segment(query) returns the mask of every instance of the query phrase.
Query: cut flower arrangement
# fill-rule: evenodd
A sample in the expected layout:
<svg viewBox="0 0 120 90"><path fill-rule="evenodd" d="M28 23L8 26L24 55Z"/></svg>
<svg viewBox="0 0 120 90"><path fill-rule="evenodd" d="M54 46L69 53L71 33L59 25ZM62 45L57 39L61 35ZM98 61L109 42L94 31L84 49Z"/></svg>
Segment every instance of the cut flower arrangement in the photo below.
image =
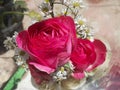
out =
<svg viewBox="0 0 120 90"><path fill-rule="evenodd" d="M36 22L29 27L28 30L24 30L20 32L15 34L12 38L9 38L4 42L7 48L14 48L16 53L14 57L18 65L21 66L25 67L25 69L29 69L34 82L40 90L78 90L84 84L85 84L91 80L96 80L103 76L102 72L107 72L107 67L106 65L110 62L107 58L108 53L107 48L105 43L98 39L94 39L92 29L89 25L86 24L86 19L84 19L82 15L79 12L79 10L85 7L85 6L82 0L70 0L68 4L68 0L59 0L61 1L53 0L47 0L41 4L40 7L41 13L32 16L31 18L38 22ZM55 5L59 5L58 4L63 6L66 7L61 13L55 13L54 9ZM29 16L31 16L31 12L30 11ZM32 11L32 13L36 14L36 13Z"/></svg>

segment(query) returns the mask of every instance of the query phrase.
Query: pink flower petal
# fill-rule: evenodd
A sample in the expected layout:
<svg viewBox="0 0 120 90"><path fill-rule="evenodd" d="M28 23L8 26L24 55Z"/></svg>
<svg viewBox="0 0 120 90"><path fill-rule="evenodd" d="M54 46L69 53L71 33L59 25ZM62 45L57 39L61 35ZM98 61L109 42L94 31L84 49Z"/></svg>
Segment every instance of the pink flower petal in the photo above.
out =
<svg viewBox="0 0 120 90"><path fill-rule="evenodd" d="M33 65L34 67L40 71L45 72L49 74L55 71L55 69L48 67L50 66L45 66L41 64L35 62L31 62L29 59L28 63L29 65Z"/></svg>
<svg viewBox="0 0 120 90"><path fill-rule="evenodd" d="M20 48L24 50L26 50L27 46L26 43L27 45L28 39L28 32L24 30L25 31L20 32L16 38L16 42L19 48Z"/></svg>
<svg viewBox="0 0 120 90"><path fill-rule="evenodd" d="M75 70L73 71L78 72L83 72L85 70L87 70L85 69L89 67L88 66L94 63L96 58L96 52L95 54L94 44L88 40L86 39L84 39L78 38L77 42L77 46L72 52L71 56L71 60L74 66L75 66Z"/></svg>
<svg viewBox="0 0 120 90"><path fill-rule="evenodd" d="M51 79L50 75L44 72L42 72L38 70L32 65L29 64L29 68L31 72L31 74L33 78L38 85L43 81L46 80L50 80Z"/></svg>
<svg viewBox="0 0 120 90"><path fill-rule="evenodd" d="M100 40L96 40L92 43L94 43L96 55L96 59L94 63L87 68L86 71L88 71L92 70L103 63L105 60L106 56L106 52L107 52L105 44L101 41Z"/></svg>
<svg viewBox="0 0 120 90"><path fill-rule="evenodd" d="M39 70L43 72L47 72L49 74L55 71L54 70L54 69L41 65L37 63L31 63L33 62L29 63L29 64L34 66L35 67Z"/></svg>
<svg viewBox="0 0 120 90"><path fill-rule="evenodd" d="M84 78L85 76L85 74L83 73L74 73L73 72L72 77L74 77L74 78L79 80Z"/></svg>
<svg viewBox="0 0 120 90"><path fill-rule="evenodd" d="M59 61L58 65L60 66L65 64L66 63L70 60L69 57L70 55L68 53L64 52L60 53L59 53L57 57L58 61Z"/></svg>

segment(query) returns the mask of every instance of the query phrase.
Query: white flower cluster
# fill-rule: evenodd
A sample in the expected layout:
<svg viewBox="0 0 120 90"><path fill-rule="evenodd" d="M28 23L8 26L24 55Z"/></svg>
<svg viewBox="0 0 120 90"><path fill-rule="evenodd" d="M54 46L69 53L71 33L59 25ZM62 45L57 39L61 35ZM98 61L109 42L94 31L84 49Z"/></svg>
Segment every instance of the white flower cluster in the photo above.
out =
<svg viewBox="0 0 120 90"><path fill-rule="evenodd" d="M64 0L64 4L65 3L69 5L74 8L84 8L85 6L84 2L82 1L84 0Z"/></svg>
<svg viewBox="0 0 120 90"><path fill-rule="evenodd" d="M44 18L50 15L51 12L53 11L51 6L49 2L49 0L47 1L45 1L41 3L38 7L43 15Z"/></svg>
<svg viewBox="0 0 120 90"><path fill-rule="evenodd" d="M71 13L71 14L75 14L79 12L80 10L81 9L87 6L85 4L83 1L84 0L45 0L43 3L39 4L38 3L39 0L38 1L36 0L36 2L38 6L40 9L40 11L44 14L44 18L45 17L49 16L52 12L55 14L53 15L58 15L62 14L63 15ZM54 8L55 5L59 5L57 4L65 6L61 9L64 9L60 11L57 10L57 12L53 11L56 10Z"/></svg>
<svg viewBox="0 0 120 90"><path fill-rule="evenodd" d="M17 65L23 65L21 64L25 63L28 58L28 54L17 47L15 49L15 56Z"/></svg>
<svg viewBox="0 0 120 90"><path fill-rule="evenodd" d="M4 46L5 47L7 48L5 49L14 49L16 47L15 40L16 36L18 33L16 31L12 37L7 37L5 41L3 42Z"/></svg>
<svg viewBox="0 0 120 90"><path fill-rule="evenodd" d="M13 39L11 37L7 37L7 39L3 42L4 46L5 47L7 48L5 49L14 49L15 47L14 42L13 44Z"/></svg>
<svg viewBox="0 0 120 90"><path fill-rule="evenodd" d="M71 61L70 61L63 66L58 69L53 75L53 80L58 81L60 81L68 78L71 74L74 69L74 67Z"/></svg>
<svg viewBox="0 0 120 90"><path fill-rule="evenodd" d="M44 2L40 5L39 9L40 7L41 11L45 12L43 13L51 12L51 7L49 3L45 2Z"/></svg>
<svg viewBox="0 0 120 90"><path fill-rule="evenodd" d="M93 35L92 28L87 25L87 20L79 13L82 8L86 7L86 6L83 0L46 0L46 1L42 3L40 7L42 12L46 13L45 14L45 15L49 15L51 12L56 16L65 15L72 16L74 18L76 26L77 34L80 38L85 39L89 39L90 41L94 41ZM64 6L61 11L56 10L58 11L56 13L53 8L55 7L53 6L58 4ZM55 5L51 6L51 1L53 5L54 4Z"/></svg>
<svg viewBox="0 0 120 90"><path fill-rule="evenodd" d="M27 66L26 61L28 58L28 54L23 51L17 47L15 49L15 54L13 58L14 59L16 64L19 66L21 66L25 68L25 70L28 70L28 64Z"/></svg>
<svg viewBox="0 0 120 90"><path fill-rule="evenodd" d="M90 41L94 41L94 39L93 34L94 34L92 30L92 27L88 26L87 23L86 17L85 19L82 15L78 15L80 16L77 16L75 20L77 32L78 36L84 39L86 39L86 38L90 40Z"/></svg>
<svg viewBox="0 0 120 90"><path fill-rule="evenodd" d="M53 79L56 81L60 81L64 79L67 79L67 71L64 70L64 67L61 67L60 71L56 72L55 76L53 76Z"/></svg>
<svg viewBox="0 0 120 90"><path fill-rule="evenodd" d="M62 10L62 15L68 14L67 15L70 15L71 16L71 15L76 16L80 12L80 10L86 7L85 3L83 2L83 0L62 0L63 3L62 3L64 6L66 6L66 8L63 8L63 10ZM71 15L70 14L71 14Z"/></svg>
<svg viewBox="0 0 120 90"><path fill-rule="evenodd" d="M18 34L16 31L12 37L7 37L7 39L3 42L5 47L7 48L5 49L14 49L15 50L15 54L13 58L14 59L16 64L19 66L25 67L26 70L28 67L26 63L26 61L28 58L28 57L27 53L24 52L18 48L16 44L16 40L15 39Z"/></svg>

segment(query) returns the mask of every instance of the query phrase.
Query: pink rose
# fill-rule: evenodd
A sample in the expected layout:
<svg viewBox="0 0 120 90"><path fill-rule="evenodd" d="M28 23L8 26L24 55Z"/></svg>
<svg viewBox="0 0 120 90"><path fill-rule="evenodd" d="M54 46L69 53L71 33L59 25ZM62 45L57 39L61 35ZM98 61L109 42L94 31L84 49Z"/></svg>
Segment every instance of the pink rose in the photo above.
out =
<svg viewBox="0 0 120 90"><path fill-rule="evenodd" d="M18 47L22 49L28 53L30 57L28 61L28 62L31 72L35 72L33 71L35 70L40 73L30 73L32 74L34 78L40 78L35 76L38 74L41 78L44 72L46 75L51 73L55 71L57 67L62 65L69 61L69 57L73 48L76 44L76 37L75 26L74 22L72 18L68 16L60 16L62 17L57 17L49 19L39 22L36 23L29 27L28 30L23 31L19 33L16 39L18 46ZM40 82L39 79L38 81Z"/></svg>
<svg viewBox="0 0 120 90"><path fill-rule="evenodd" d="M80 37L77 41L77 45L76 47L73 51L71 55L71 60L74 66L75 66L74 73L72 75L74 78L79 79L83 78L85 75L84 76L84 71L90 71L92 70L103 63L105 60L106 52L106 48L104 44L100 41L98 40L94 40L96 41L92 42L86 39L80 39Z"/></svg>

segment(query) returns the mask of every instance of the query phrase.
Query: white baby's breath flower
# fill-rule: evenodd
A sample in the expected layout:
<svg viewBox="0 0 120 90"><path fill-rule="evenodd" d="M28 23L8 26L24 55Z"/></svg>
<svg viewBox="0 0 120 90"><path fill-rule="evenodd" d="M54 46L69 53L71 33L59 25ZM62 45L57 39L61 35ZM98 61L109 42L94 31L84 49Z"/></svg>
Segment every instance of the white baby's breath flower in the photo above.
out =
<svg viewBox="0 0 120 90"><path fill-rule="evenodd" d="M20 49L16 47L15 52L15 54L13 58L14 58L15 62L18 66L21 66L25 68L26 71L28 68L27 63L26 65L26 61L28 58L28 54L23 51Z"/></svg>
<svg viewBox="0 0 120 90"><path fill-rule="evenodd" d="M7 50L8 49L14 49L16 47L14 41L13 43L13 38L9 37L7 37L7 38L3 43Z"/></svg>
<svg viewBox="0 0 120 90"><path fill-rule="evenodd" d="M75 21L77 29L77 34L80 35L81 38L85 39L87 36L86 29L87 31L86 22L87 22L86 18L85 18L81 15L80 15L76 17Z"/></svg>
<svg viewBox="0 0 120 90"><path fill-rule="evenodd" d="M84 1L83 3L83 0L67 0L63 3L66 5L67 5L67 8L68 6L70 10L72 15L74 16L72 17L76 17L80 11L80 9L81 9L85 7Z"/></svg>
<svg viewBox="0 0 120 90"><path fill-rule="evenodd" d="M20 56L16 55L12 58L14 59L16 64L19 66L23 67L25 70L26 72L28 70L28 66L26 62L26 61L23 60Z"/></svg>
<svg viewBox="0 0 120 90"><path fill-rule="evenodd" d="M89 30L89 34L88 32L87 37L92 43L94 40L94 33L92 29L90 27Z"/></svg>
<svg viewBox="0 0 120 90"><path fill-rule="evenodd" d="M58 71L54 73L53 78L55 81L60 81L66 79L67 79L67 74L68 76L67 71L64 70L64 67L61 67L59 71L58 69Z"/></svg>
<svg viewBox="0 0 120 90"><path fill-rule="evenodd" d="M91 27L87 25L87 22L86 17L85 19L82 15L78 15L80 16L77 16L75 20L77 31L78 36L82 38L83 39L88 39L93 42L94 40L92 29Z"/></svg>
<svg viewBox="0 0 120 90"><path fill-rule="evenodd" d="M22 59L21 61L21 57L17 55L16 54L13 58L15 59L15 63L19 66L20 66L24 63Z"/></svg>
<svg viewBox="0 0 120 90"><path fill-rule="evenodd" d="M77 32L78 36L82 38L83 39L89 39L92 43L94 40L94 36L93 38L94 34L91 28L85 25L85 26L82 25L78 30L77 28Z"/></svg>
<svg viewBox="0 0 120 90"><path fill-rule="evenodd" d="M56 75L58 79L58 80L62 80L68 78L66 77L67 73L66 71L61 72L63 71L59 71L59 73L58 71Z"/></svg>
<svg viewBox="0 0 120 90"><path fill-rule="evenodd" d="M84 8L85 6L85 2L84 4L83 0L64 0L64 3L68 5L73 8Z"/></svg>
<svg viewBox="0 0 120 90"><path fill-rule="evenodd" d="M75 19L75 23L81 26L86 24L87 21L86 18L85 18L81 15L77 16ZM85 27L84 25L83 27Z"/></svg>
<svg viewBox="0 0 120 90"><path fill-rule="evenodd" d="M15 55L19 55L17 56L21 57L21 60L26 61L28 58L28 54L22 50L17 47L15 49Z"/></svg>
<svg viewBox="0 0 120 90"><path fill-rule="evenodd" d="M19 33L15 31L13 37L12 35L13 42L17 43L16 42L16 38L18 34Z"/></svg>
<svg viewBox="0 0 120 90"><path fill-rule="evenodd" d="M47 13L49 13L53 11L50 9L52 9L50 5L50 3L43 2L39 7L40 8L42 12Z"/></svg>
<svg viewBox="0 0 120 90"><path fill-rule="evenodd" d="M87 28L85 24L81 25L80 26L80 30L87 30Z"/></svg>
<svg viewBox="0 0 120 90"><path fill-rule="evenodd" d="M16 36L19 34L16 32L13 33L15 34L11 37L7 37L5 41L3 43L7 50L8 49L15 49L16 47Z"/></svg>
<svg viewBox="0 0 120 90"><path fill-rule="evenodd" d="M74 8L76 7L80 7L80 6L83 2L83 0L71 0L71 2Z"/></svg>

